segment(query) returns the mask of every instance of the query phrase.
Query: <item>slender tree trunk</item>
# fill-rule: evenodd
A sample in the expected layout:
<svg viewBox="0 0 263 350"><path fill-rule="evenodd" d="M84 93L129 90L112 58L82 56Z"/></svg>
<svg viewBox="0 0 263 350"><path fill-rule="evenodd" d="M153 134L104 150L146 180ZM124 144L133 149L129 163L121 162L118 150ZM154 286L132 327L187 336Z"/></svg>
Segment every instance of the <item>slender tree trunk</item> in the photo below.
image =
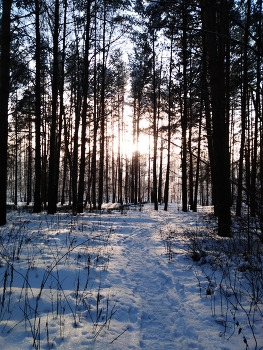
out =
<svg viewBox="0 0 263 350"><path fill-rule="evenodd" d="M86 156L86 130L87 106L89 73L89 58L90 36L90 14L91 2L92 1L88 0L87 5L86 30L85 28L86 35L85 44L84 67L84 71L83 94L83 102L81 119L82 121L81 147L81 157L80 162L79 179L78 196L78 200L77 211L82 214L83 210L83 198L85 186L84 178L85 174Z"/></svg>
<svg viewBox="0 0 263 350"><path fill-rule="evenodd" d="M80 115L80 111L81 99L80 92L81 88L78 82L77 81L77 86L75 86L76 92L75 90L74 97L75 101L74 102L75 115L74 132L73 146L72 168L72 209L73 215L77 215L77 205L78 195L77 190L78 168L78 147L79 137ZM77 57L78 63L77 62L78 67L77 69L78 71L78 76L80 73L80 62L79 51L78 53L78 59ZM80 81L80 77L79 76L78 81Z"/></svg>
<svg viewBox="0 0 263 350"><path fill-rule="evenodd" d="M88 174L86 195L85 197L84 208L91 204L91 182L92 178L91 169L91 154L92 156L91 150L91 146L90 137L87 138L88 149L87 170L87 176ZM88 125L88 135L91 135L91 127L90 129L91 124L91 120L89 120ZM91 117L92 113L88 116Z"/></svg>
<svg viewBox="0 0 263 350"><path fill-rule="evenodd" d="M194 192L193 173L193 163L192 144L192 110L190 110L190 117L189 130L188 149L190 154L189 155L189 201L190 209L193 210L194 198Z"/></svg>
<svg viewBox="0 0 263 350"><path fill-rule="evenodd" d="M259 0L257 5L258 11L257 38L258 36L257 45L258 54L257 57L257 64L256 87L256 96L254 106L255 104L255 128L254 145L253 160L252 164L251 185L251 216L254 217L258 208L258 201L256 198L257 194L256 193L256 181L257 173L258 151L258 124L260 119L261 105L260 101L261 83L261 57L260 52L261 54L262 25L262 0Z"/></svg>
<svg viewBox="0 0 263 350"><path fill-rule="evenodd" d="M64 116L64 158L63 177L62 191L61 204L65 204L65 190L66 186L67 170L68 167L69 171L69 182L68 180L69 185L68 188L70 187L71 186L72 172L72 167L73 169L72 163L72 159L70 149L69 141L70 135L69 136L70 131L68 130L69 128L67 122L67 120ZM68 194L69 206L71 203L71 196L71 191L68 189Z"/></svg>
<svg viewBox="0 0 263 350"><path fill-rule="evenodd" d="M150 202L152 198L151 197L152 193L151 188L151 146L150 133L149 133L148 152L148 190L147 197L148 202Z"/></svg>
<svg viewBox="0 0 263 350"><path fill-rule="evenodd" d="M126 157L125 166L125 187L124 191L125 203L128 203L129 199L129 194L128 196L129 188L129 172L128 157Z"/></svg>
<svg viewBox="0 0 263 350"><path fill-rule="evenodd" d="M65 203L65 190L66 186L67 170L67 158L66 154L64 154L63 159L63 178L62 182L61 197L61 205L63 206Z"/></svg>
<svg viewBox="0 0 263 350"><path fill-rule="evenodd" d="M50 146L49 169L48 194L48 214L54 214L56 211L56 198L57 198L55 182L55 177L56 163L55 165L56 157L56 137L57 115L57 109L58 87L58 48L59 26L59 0L55 0L55 13L54 22L53 45L53 69L52 92L52 116L50 136Z"/></svg>
<svg viewBox="0 0 263 350"><path fill-rule="evenodd" d="M163 138L161 141L160 158L159 174L158 189L158 202L161 203L162 203L163 199L163 190L162 186L163 178Z"/></svg>
<svg viewBox="0 0 263 350"><path fill-rule="evenodd" d="M168 94L168 116L167 137L167 159L166 172L166 176L164 194L164 209L166 212L168 208L169 188L170 171L171 143L171 120L172 100L172 95L171 91L172 85L172 73L173 65L172 67L173 47L173 31L172 34L170 46L170 54L169 73Z"/></svg>
<svg viewBox="0 0 263 350"><path fill-rule="evenodd" d="M97 134L98 130L97 109L97 58L96 60L97 54L97 40L95 40L94 47L94 59L93 82L93 88L94 92L93 105L93 121L94 119L93 128L93 144L92 157L91 166L92 186L91 184L92 192L92 208L95 209L97 208L97 199L96 195L97 195L96 189L97 181ZM95 0L94 9L95 7L95 13L94 26L95 38L97 34L97 28L96 15L97 7L96 0Z"/></svg>
<svg viewBox="0 0 263 350"><path fill-rule="evenodd" d="M58 81L59 95L60 93L59 100L59 111L58 126L58 130L56 140L55 166L55 186L56 204L58 201L59 178L60 172L60 157L61 151L60 153L61 146L62 132L63 118L65 118L64 103L64 86L65 74L64 70L65 64L66 39L67 14L67 0L64 0L64 19L63 28L62 51L59 57L58 64L59 74Z"/></svg>
<svg viewBox="0 0 263 350"><path fill-rule="evenodd" d="M14 201L14 205L17 206L18 190L18 119L17 112L15 112L15 186ZM16 102L17 100L17 95L16 97Z"/></svg>
<svg viewBox="0 0 263 350"><path fill-rule="evenodd" d="M154 140L153 159L153 194L154 210L158 210L158 188L157 181L157 150L158 132L157 127L158 129L157 114L157 106L156 85L156 73L155 62L156 58L155 51L155 32L153 32L153 39L152 37L153 43L153 136Z"/></svg>
<svg viewBox="0 0 263 350"><path fill-rule="evenodd" d="M32 134L31 115L31 111L29 111L28 120L28 137L27 156L27 195L26 200L28 206L32 201Z"/></svg>
<svg viewBox="0 0 263 350"><path fill-rule="evenodd" d="M106 204L107 203L109 203L109 180L110 178L108 174L109 174L109 166L110 156L109 143L107 121L105 124L105 160L103 169L104 185L103 184L104 189L103 191ZM116 196L115 179L112 181L112 185L114 196L115 197ZM113 173L115 172L114 161L114 159L112 159L112 169L111 169ZM112 150L112 157L114 153L113 147Z"/></svg>
<svg viewBox="0 0 263 350"><path fill-rule="evenodd" d="M186 4L183 4L183 39L182 37L183 45L183 108L181 117L182 137L182 211L187 212L188 208L187 207L187 141L186 137L187 125L187 95L188 91L187 90L187 31L186 33L187 23Z"/></svg>
<svg viewBox="0 0 263 350"><path fill-rule="evenodd" d="M95 111L94 116L94 122L93 137L93 141L92 160L91 164L92 182L92 208L95 209L96 209L97 206L96 189L97 169L96 171L97 155L97 129L98 129ZM96 109L96 107L93 108Z"/></svg>
<svg viewBox="0 0 263 350"><path fill-rule="evenodd" d="M137 102L137 109L136 106L136 99L134 105L135 105L135 109L134 113L135 113L134 119L135 117L134 124L134 133L135 145L134 164L134 204L138 204L138 189L139 177L138 179L139 171L139 148L138 150L139 145L140 115L141 113L140 108L141 104L140 97L138 97Z"/></svg>
<svg viewBox="0 0 263 350"><path fill-rule="evenodd" d="M123 137L121 134L121 129L123 133L124 121L123 115L124 113L123 101L124 97L122 96L120 100L120 96L118 95L118 143L118 203L123 204L122 186L123 178L123 163L122 158L121 141L121 137L123 142ZM120 112L120 110L120 103L122 103L122 107Z"/></svg>
<svg viewBox="0 0 263 350"><path fill-rule="evenodd" d="M135 150L132 154L131 173L131 184L130 188L131 194L131 202L135 204L137 204L136 191L136 186L135 184L137 183L136 174L136 164L135 166L136 160L136 149ZM136 147L136 99L134 99L133 104L133 143L135 146Z"/></svg>
<svg viewBox="0 0 263 350"><path fill-rule="evenodd" d="M100 112L100 123L101 127L100 132L101 130L100 141L100 151L99 174L99 179L98 200L98 208L100 211L103 201L104 179L104 164L105 148L104 150L105 144L105 124L106 120L105 109L105 86L106 64L106 1L104 0L104 13L103 24L102 53L102 66L101 85L101 89Z"/></svg>
<svg viewBox="0 0 263 350"><path fill-rule="evenodd" d="M41 146L40 142L41 142L40 138L41 116L41 87L40 64L40 20L39 16L40 16L39 0L35 0L36 21L35 26L36 26L35 30L36 34L36 48L35 53L36 65L35 94L36 92L35 113L35 181L34 204L34 213L38 213L41 212Z"/></svg>
<svg viewBox="0 0 263 350"><path fill-rule="evenodd" d="M243 65L243 75L242 79L243 83L242 91L241 104L241 131L240 152L239 167L238 184L238 188L236 208L236 215L239 216L241 215L242 201L243 176L243 166L244 158L245 138L246 127L247 111L247 100L248 78L248 36L250 17L250 13L251 1L249 0L247 2L247 11L246 28L244 36L244 42Z"/></svg>
<svg viewBox="0 0 263 350"><path fill-rule="evenodd" d="M135 163L135 175L136 173L135 182L135 199L136 205L139 201L140 202L141 193L140 192L140 152L139 147L140 129L141 109L141 96L139 96L138 99L138 107L136 125L136 144Z"/></svg>
<svg viewBox="0 0 263 350"><path fill-rule="evenodd" d="M192 208L193 212L197 212L197 206L198 188L199 181L200 163L201 145L201 135L202 117L203 107L202 98L201 100L200 114L199 121L198 140L197 162L196 167L195 185L194 192L193 206Z"/></svg>
<svg viewBox="0 0 263 350"><path fill-rule="evenodd" d="M162 187L163 181L163 139L161 134L160 158L159 169L159 176L157 188L157 202L162 203L163 199L163 185ZM161 63L159 71L158 84L158 94L157 113L157 140L159 137L159 129L160 115L161 95L161 85L162 65L162 60L161 58Z"/></svg>
<svg viewBox="0 0 263 350"><path fill-rule="evenodd" d="M118 172L117 167L115 164L115 154L114 149L115 148L111 147L111 162L112 186L112 203L116 203L116 199L117 177ZM109 191L107 190L109 186L106 183L106 197L109 203ZM109 165L107 164L109 163L107 160L106 173L106 177L108 177L107 175L109 172L109 168L108 170ZM106 148L108 154L109 152L109 140L107 137L107 146ZM107 159L109 156L110 155L107 155Z"/></svg>
<svg viewBox="0 0 263 350"><path fill-rule="evenodd" d="M47 200L47 162L48 164L47 155L47 141L48 143L47 136L47 124L46 119L43 124L43 132L46 137L42 139L42 146L41 144L42 150L42 164L41 169L42 167L41 186L41 196L42 200L44 203L44 209L47 209L47 204L46 206ZM45 105L44 108L45 110Z"/></svg>

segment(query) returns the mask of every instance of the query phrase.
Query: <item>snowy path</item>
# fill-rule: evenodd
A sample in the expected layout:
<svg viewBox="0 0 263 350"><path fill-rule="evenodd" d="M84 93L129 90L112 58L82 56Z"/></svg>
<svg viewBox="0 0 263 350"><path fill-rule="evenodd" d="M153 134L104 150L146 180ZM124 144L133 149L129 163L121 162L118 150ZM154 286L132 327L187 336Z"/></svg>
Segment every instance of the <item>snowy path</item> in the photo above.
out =
<svg viewBox="0 0 263 350"><path fill-rule="evenodd" d="M0 266L0 282L5 286L0 289L2 318L0 320L0 348L6 350L32 350L32 338L35 345L34 349L81 350L124 350L128 349L165 350L246 350L242 334L248 337L251 350L260 348L254 346L246 320L238 318L244 332L240 334L232 315L230 303L223 311L221 295L215 290L211 296L206 293L210 277L201 273L200 268L187 258L185 252L190 232L195 232L203 224L197 213L181 213L175 207L164 213L161 207L157 213L150 205L146 205L141 212L130 210L123 214L119 212L86 214L74 218L66 214L55 216L28 215L19 220L17 232L10 220L10 231L3 229L2 236L6 238L6 246L2 243L2 259L6 256L7 247L11 258L17 255L20 259L12 260L14 274L10 273L8 264ZM173 258L169 259L166 243L163 238L173 231ZM257 331L257 338L263 343L260 322ZM195 274L199 275L200 288L197 279ZM222 320L227 320L223 327ZM217 282L221 278L219 272Z"/></svg>
<svg viewBox="0 0 263 350"><path fill-rule="evenodd" d="M142 212L140 219L135 221L132 216L124 216L122 222L115 227L115 235L113 241L113 252L106 281L111 291L111 295L117 302L116 307L117 311L110 325L110 332L104 335L108 339L97 339L95 349L101 349L101 341L109 344L107 349L147 349L151 350L166 349L230 349L229 342L219 337L220 329L211 315L210 302L205 300L207 310L203 311L204 301L200 300L199 290L193 271L189 269L188 262L179 254L170 264L165 253L165 248L158 232L163 228L170 214L163 214L160 220L160 212L158 217L151 216L147 213ZM201 307L201 317L198 311ZM237 345L237 349L243 349Z"/></svg>

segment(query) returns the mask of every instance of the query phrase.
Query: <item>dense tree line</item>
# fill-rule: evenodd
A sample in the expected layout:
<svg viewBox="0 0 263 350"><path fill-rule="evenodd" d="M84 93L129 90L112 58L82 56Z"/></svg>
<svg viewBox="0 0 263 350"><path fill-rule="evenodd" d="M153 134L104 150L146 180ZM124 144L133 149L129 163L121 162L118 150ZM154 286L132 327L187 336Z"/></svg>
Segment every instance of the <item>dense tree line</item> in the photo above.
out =
<svg viewBox="0 0 263 350"><path fill-rule="evenodd" d="M101 210L103 202L136 203L152 201L156 210L162 202L166 211L171 200L180 202L183 211L197 210L197 205L213 205L218 219L218 234L224 236L231 236L231 208L235 207L235 214L240 217L245 209L262 221L263 187L262 82L262 0L200 0L196 2L189 0L168 1L90 0L75 1L59 0L28 0L18 1L2 0L1 23L0 178L2 184L0 194L0 224L6 224L6 201L19 201L34 202L34 212L41 212L43 205L50 215L56 212L58 202L71 204L74 214L87 208ZM123 145L130 135L133 142L132 151ZM142 140L150 140L142 147Z"/></svg>

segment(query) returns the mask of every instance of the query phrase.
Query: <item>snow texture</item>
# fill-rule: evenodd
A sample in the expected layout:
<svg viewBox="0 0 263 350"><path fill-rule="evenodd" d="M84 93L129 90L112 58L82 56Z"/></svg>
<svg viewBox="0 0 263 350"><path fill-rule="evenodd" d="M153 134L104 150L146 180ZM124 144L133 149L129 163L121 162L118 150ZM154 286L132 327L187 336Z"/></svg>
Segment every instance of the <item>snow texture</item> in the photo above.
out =
<svg viewBox="0 0 263 350"><path fill-rule="evenodd" d="M153 210L151 205L146 205L139 210L114 211L94 214L88 212L77 217L61 213L53 216L30 214L21 211L20 216L11 211L8 226L1 228L0 257L1 261L0 276L0 339L1 349L9 350L18 349L105 349L109 350L132 349L166 350L171 349L216 350L245 349L244 336L250 349L260 349L263 345L262 317L255 331L258 344L256 345L246 318L240 315L239 328L236 324L237 311L232 318L230 305L228 314L222 311L220 297L215 285L209 284L209 292L203 293L202 285L206 286L207 278L201 274L200 266L194 263L186 254L188 241L182 233L196 230L203 224L198 213L182 213L173 205L167 213L161 209L157 212ZM169 232L177 233L173 237L173 247L169 243Z"/></svg>

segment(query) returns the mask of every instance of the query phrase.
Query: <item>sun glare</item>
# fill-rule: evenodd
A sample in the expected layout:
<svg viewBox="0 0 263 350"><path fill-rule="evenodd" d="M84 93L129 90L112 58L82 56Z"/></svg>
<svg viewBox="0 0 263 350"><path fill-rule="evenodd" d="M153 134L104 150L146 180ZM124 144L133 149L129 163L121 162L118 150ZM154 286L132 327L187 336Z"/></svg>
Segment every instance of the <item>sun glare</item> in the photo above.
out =
<svg viewBox="0 0 263 350"><path fill-rule="evenodd" d="M131 125L128 125L126 129L120 136L120 143L118 138L119 134L116 130L114 134L113 147L114 153L117 154L118 152L119 147L120 147L120 151L123 156L128 158L132 158L132 155L138 150L140 154L145 154L149 153L149 149L152 149L153 145L153 140L152 136L147 133L146 132L147 128L141 128L141 131L139 135L138 144L137 143L134 139ZM142 123L142 125L144 124L146 123Z"/></svg>

